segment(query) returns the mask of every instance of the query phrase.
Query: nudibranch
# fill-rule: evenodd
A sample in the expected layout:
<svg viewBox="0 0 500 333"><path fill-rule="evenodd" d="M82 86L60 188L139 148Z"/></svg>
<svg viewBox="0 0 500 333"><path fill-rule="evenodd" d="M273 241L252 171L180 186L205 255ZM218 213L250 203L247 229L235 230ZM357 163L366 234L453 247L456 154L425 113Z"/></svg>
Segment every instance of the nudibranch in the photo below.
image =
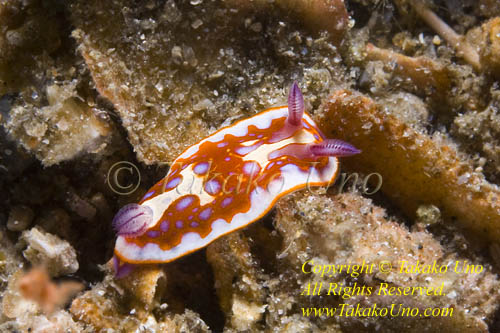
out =
<svg viewBox="0 0 500 333"><path fill-rule="evenodd" d="M133 264L167 263L206 246L221 236L242 228L262 218L282 196L307 186L327 186L334 182L339 170L338 157L353 155L361 152L346 142L326 138L312 119L304 110L304 99L298 86L295 82L290 89L287 106L271 108L220 130L185 150L173 163L167 175L147 192L139 203L126 205L118 212L113 221L113 225L118 234L114 252L115 271L118 276L127 274Z"/></svg>

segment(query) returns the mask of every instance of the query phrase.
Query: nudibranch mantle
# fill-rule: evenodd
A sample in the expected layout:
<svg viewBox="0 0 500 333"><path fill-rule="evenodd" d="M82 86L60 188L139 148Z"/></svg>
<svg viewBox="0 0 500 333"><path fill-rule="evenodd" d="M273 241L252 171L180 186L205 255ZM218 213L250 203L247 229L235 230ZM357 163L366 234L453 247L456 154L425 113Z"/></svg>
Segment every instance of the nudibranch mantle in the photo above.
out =
<svg viewBox="0 0 500 333"><path fill-rule="evenodd" d="M125 206L117 215L113 223L118 230L115 251L116 257L124 262L133 264L166 263L204 247L219 237L248 225L262 218L274 205L279 198L293 191L309 186L327 186L335 180L339 169L337 156L348 156L359 152L356 148L342 141L326 139L311 117L304 111L302 96L295 83L289 95L289 106L272 108L223 128L184 151L173 163L166 177L151 188L139 203Z"/></svg>

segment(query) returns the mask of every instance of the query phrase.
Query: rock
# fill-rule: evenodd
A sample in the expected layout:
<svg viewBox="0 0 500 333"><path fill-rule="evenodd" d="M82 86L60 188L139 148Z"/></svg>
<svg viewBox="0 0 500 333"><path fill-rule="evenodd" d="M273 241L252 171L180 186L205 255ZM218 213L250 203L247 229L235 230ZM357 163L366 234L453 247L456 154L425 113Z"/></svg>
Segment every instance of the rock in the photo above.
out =
<svg viewBox="0 0 500 333"><path fill-rule="evenodd" d="M99 116L99 111L85 103L81 100L76 92L76 81L66 85L52 85L47 87L46 94L49 105L41 108L33 108L21 106L13 107L6 125L10 137L21 143L25 149L34 153L39 160L46 166L53 165L71 159L80 154L87 153L96 153L104 149L111 139L111 128L107 120Z"/></svg>
<svg viewBox="0 0 500 333"><path fill-rule="evenodd" d="M272 318L266 320L279 320L280 316L274 314L280 311L288 316L296 313L293 306L287 307L286 303L299 304L303 307L316 306L326 307L335 306L336 298L325 294L332 283L342 286L353 286L374 288L370 294L352 289L337 290L334 295L351 305L360 302L362 307L379 306L388 306L392 303L413 307L453 307L455 312L452 317L428 318L424 321L400 317L398 321L389 322L382 319L384 327L390 327L394 330L413 327L425 330L434 327L445 327L453 330L483 332L488 327L483 318L493 315L497 309L500 295L496 289L500 283L490 264L483 265L483 259L457 257L452 246L443 246L428 232L411 232L402 224L386 219L385 211L357 193L345 193L333 196L312 194L302 191L288 197L279 203L276 227L284 239L282 247L287 254L284 258L282 277L276 286L271 285L270 293L274 295L275 301L270 302L268 312ZM443 286L443 295L435 297L424 295L409 295L393 298L386 296L377 296L381 281L394 286ZM331 272L324 275L311 273L313 265L341 265L345 263L369 266L374 263L373 271L365 271L357 275L346 272ZM451 267L440 274L412 271L400 273L404 261L408 265L415 265L418 261L421 266L434 263ZM453 270L454 264L465 262L482 267L480 273L462 274ZM325 296L321 297L307 292L308 286L323 282ZM343 331L349 331L355 326L354 321L340 320ZM377 325L369 317L357 319L367 327ZM392 270L387 271L381 270L380 262L391 263ZM297 279L297 290L293 291L293 281Z"/></svg>
<svg viewBox="0 0 500 333"><path fill-rule="evenodd" d="M237 232L220 239L209 246L207 250L207 258L215 274L217 292L222 309L226 314L227 318L227 324L239 331L249 330L254 331L260 329L259 323L265 310L264 299L265 301L265 292L261 287L263 277L258 270L257 262L251 257L249 240L241 233Z"/></svg>
<svg viewBox="0 0 500 333"><path fill-rule="evenodd" d="M311 24L319 23L337 32L347 30L347 12L342 1L308 1L280 2L278 6L262 2L255 9L251 3L248 11L234 12L231 4L207 1L198 6L189 6L190 19L200 19L209 29L195 28L179 17L187 15L175 1L167 1L163 7L150 9L159 15L150 16L156 29L150 29L148 24L141 24L143 15L138 8L132 8L127 1L106 2L96 5L83 1L76 2L72 9L73 23L77 29L72 33L91 73L98 91L112 102L115 107L139 161L149 164L173 161L184 149L207 136L227 121L241 118L286 101L283 87L307 69L318 67L336 78L344 75L339 63L330 59L341 59L335 40L342 34L313 33L296 29L288 20L282 21L281 14L291 8L298 16L304 9ZM262 31L246 29L243 16L259 13L261 4L268 15L278 18L262 24ZM314 80L304 92L306 99L316 102L329 91L331 81ZM264 44L247 53L246 46L259 40ZM279 72L264 76L265 68L280 68ZM265 35L279 35L284 38L266 41ZM109 17L123 11L127 13L110 22ZM235 5L242 9L248 2L239 2ZM320 14L323 20L316 20L315 16Z"/></svg>
<svg viewBox="0 0 500 333"><path fill-rule="evenodd" d="M21 238L28 246L23 252L24 257L34 266L41 265L45 267L52 277L74 273L78 270L79 266L77 259L76 252L72 246L66 241L62 240L56 236L41 230L37 227L35 227L30 230L23 232Z"/></svg>
<svg viewBox="0 0 500 333"><path fill-rule="evenodd" d="M7 223L7 230L19 232L24 230L28 228L31 224L33 220L34 216L34 212L30 208L26 206L21 205L19 206L15 206L11 209Z"/></svg>
<svg viewBox="0 0 500 333"><path fill-rule="evenodd" d="M464 228L492 241L500 241L500 200L500 189L497 185L489 183L482 173L476 172L469 161L461 159L456 147L439 135L431 137L421 130L412 128L402 120L390 115L386 115L371 99L351 91L344 90L334 92L324 105L325 113L319 123L327 137L335 137L351 143L364 152L343 162L351 170L367 174L378 173L382 176L383 182L381 190L397 204L408 216L414 217L419 205L426 204L436 205L441 211L445 221L458 223ZM342 122L331 121L342 118Z"/></svg>
<svg viewBox="0 0 500 333"><path fill-rule="evenodd" d="M145 329L155 332L209 332L208 328L199 315L187 309L184 314L174 314L168 311L168 307L160 305L158 301L162 296L166 281L164 272L157 267L139 267L125 278L118 280L114 278L109 262L109 273L103 281L96 284L88 291L76 298L73 302L70 309L72 315L97 331L101 331L110 329L129 332ZM153 310L157 315L153 316Z"/></svg>
<svg viewBox="0 0 500 333"><path fill-rule="evenodd" d="M39 308L35 302L28 300L21 296L19 292L18 285L19 280L23 277L24 274L22 270L20 270L13 274L9 280L9 283L5 292L2 298L2 314L11 319L15 319L23 316L23 315L31 313L32 314L37 312Z"/></svg>
<svg viewBox="0 0 500 333"><path fill-rule="evenodd" d="M18 320L20 329L25 332L50 333L76 333L85 332L84 327L81 323L77 323L73 318L69 312L62 310L54 313L48 317L44 315L39 315L31 317L22 317Z"/></svg>
<svg viewBox="0 0 500 333"><path fill-rule="evenodd" d="M243 299L241 299L237 296L235 296L232 303L232 311L231 324L236 330L240 331L251 330L262 318L265 311L266 306L264 305L253 303L249 303Z"/></svg>

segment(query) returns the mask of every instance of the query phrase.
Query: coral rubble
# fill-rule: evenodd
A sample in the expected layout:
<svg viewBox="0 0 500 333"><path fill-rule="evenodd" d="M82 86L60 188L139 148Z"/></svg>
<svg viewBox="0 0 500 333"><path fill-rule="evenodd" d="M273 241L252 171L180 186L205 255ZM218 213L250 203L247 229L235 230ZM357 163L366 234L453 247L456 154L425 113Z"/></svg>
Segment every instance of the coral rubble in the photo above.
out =
<svg viewBox="0 0 500 333"><path fill-rule="evenodd" d="M27 244L27 248L23 252L23 256L33 265L43 265L48 269L52 276L56 276L73 273L77 271L79 267L78 261L76 259L76 253L73 247L67 242L54 235L42 231L35 227L30 230L24 231L20 239Z"/></svg>
<svg viewBox="0 0 500 333"><path fill-rule="evenodd" d="M336 91L326 102L324 106L326 110L323 120L325 132L351 142L365 152L344 162L352 169L367 174L378 172L383 178L382 190L408 215L414 217L418 206L425 204L437 204L447 218L495 242L500 241L500 200L500 189L494 184L487 182L482 174L474 170L469 162L461 159L454 146L447 143L446 139L438 135L431 137L412 128L391 115L384 114L372 100L349 91ZM342 119L341 123L328 121L330 119Z"/></svg>
<svg viewBox="0 0 500 333"><path fill-rule="evenodd" d="M278 103L284 96L283 84L297 75L296 61L308 63L302 82L306 88L306 95L318 99L328 91L328 86L337 83L342 75L336 42L325 37L303 34L288 23L258 13L245 11L244 19L231 7L222 6L211 1L201 4L180 3L170 0L162 6L137 8L128 1L94 2L80 1L72 7L73 20L77 28L73 33L99 92L113 102L139 159L148 164L171 161L187 147L204 137L224 123L255 113L264 107ZM281 67L280 71L270 75L263 75L267 69ZM248 43L257 43L250 53L246 51ZM259 37L268 34L282 37L266 39ZM302 6L302 1L295 1L294 6ZM348 25L341 22L342 30L346 30ZM281 10L273 7L275 12ZM110 15L116 18L109 20Z"/></svg>
<svg viewBox="0 0 500 333"><path fill-rule="evenodd" d="M381 325L389 332L408 328L430 330L439 327L443 329L464 332L474 331L483 332L487 327L482 318L490 318L496 310L500 295L497 290L499 282L491 266L478 275L456 274L451 270L439 275L419 273L401 274L394 270L387 274L379 270L354 276L344 273L331 276L316 274L304 274L302 270L306 261L322 265L352 263L369 265L374 262L377 268L380 262L391 263L392 267L400 269L403 261L410 265L419 262L423 265L435 262L450 266L457 261L469 260L478 264L480 259L460 258L451 250L444 247L427 232L410 232L403 226L386 218L386 212L356 193L343 193L333 197L308 193L299 193L283 201L278 205L277 229L283 236L283 248L286 252L285 260L289 265L284 264L290 275L297 279L296 283L287 280L282 288L287 289L295 285L295 293L288 292L289 297L299 298L293 301L304 306L337 306L342 303L361 304L365 307L370 307L375 303L380 306L390 306L391 302L422 308L432 306L453 306L458 313L451 318L406 319L359 317L352 320L340 317L339 322L345 331ZM384 298L378 295L376 291L380 286L380 281L384 281L393 286L435 286L443 284L447 295L443 297L433 296ZM329 296L317 297L306 294L303 289L316 282L323 283L328 287L331 283L346 287L355 285L375 288L372 295L349 294L349 290L337 291L336 297ZM336 320L315 322L325 329ZM293 307L287 313L292 313L298 310ZM307 266L306 272L311 272L311 267Z"/></svg>

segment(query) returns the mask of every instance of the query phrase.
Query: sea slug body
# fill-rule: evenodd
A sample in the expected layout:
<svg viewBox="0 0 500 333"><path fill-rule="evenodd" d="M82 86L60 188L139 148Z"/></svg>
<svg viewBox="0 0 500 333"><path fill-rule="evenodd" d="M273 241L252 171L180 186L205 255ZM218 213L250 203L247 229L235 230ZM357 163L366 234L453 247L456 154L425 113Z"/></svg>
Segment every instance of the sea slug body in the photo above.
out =
<svg viewBox="0 0 500 333"><path fill-rule="evenodd" d="M335 180L339 169L338 157L356 154L361 152L348 143L338 140L326 139L312 119L304 110L304 101L298 85L294 83L289 91L288 106L271 108L220 130L185 150L173 163L166 177L152 187L138 204L130 204L122 208L112 221L118 235L115 247L115 269L118 277L130 272L130 264L167 263L206 246L217 238L246 226L260 219L272 208L277 200L288 193L309 186L327 186Z"/></svg>

